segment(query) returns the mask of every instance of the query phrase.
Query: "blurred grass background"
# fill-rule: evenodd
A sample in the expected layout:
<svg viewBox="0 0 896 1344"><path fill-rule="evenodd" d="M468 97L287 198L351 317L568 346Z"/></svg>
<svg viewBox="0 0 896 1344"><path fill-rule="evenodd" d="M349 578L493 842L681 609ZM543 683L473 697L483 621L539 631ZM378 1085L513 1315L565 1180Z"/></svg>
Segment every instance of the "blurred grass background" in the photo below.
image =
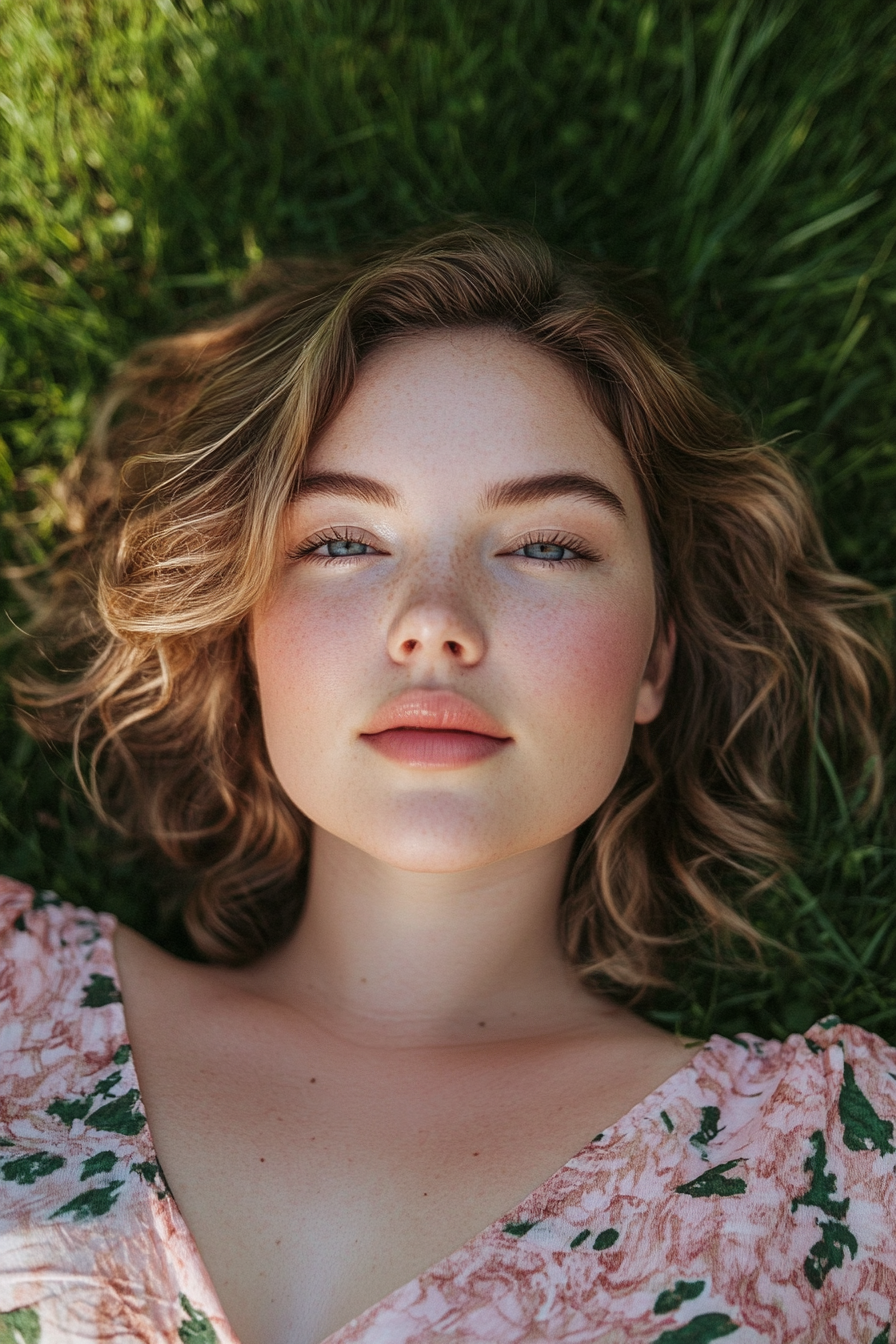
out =
<svg viewBox="0 0 896 1344"><path fill-rule="evenodd" d="M706 373L732 397L763 435L779 438L813 488L834 555L845 568L888 586L896 582L896 193L896 11L873 0L496 0L32 0L0 0L0 561L26 575L62 536L58 482L79 449L95 395L113 365L136 341L226 307L245 268L267 254L325 253L460 212L532 223L554 244L656 271ZM757 923L794 952L770 951L762 968L718 967L709 948L695 949L682 968L680 988L652 1005L660 1019L699 1034L712 1029L780 1034L834 1011L896 1040L896 846L890 814L859 826L825 760L814 760L796 835L798 867L753 911ZM42 754L15 726L5 700L0 725L0 870L115 914L177 948L182 936L156 912L174 877L129 853L91 818L63 755ZM0 594L0 662L8 663L25 613L19 577Z"/></svg>

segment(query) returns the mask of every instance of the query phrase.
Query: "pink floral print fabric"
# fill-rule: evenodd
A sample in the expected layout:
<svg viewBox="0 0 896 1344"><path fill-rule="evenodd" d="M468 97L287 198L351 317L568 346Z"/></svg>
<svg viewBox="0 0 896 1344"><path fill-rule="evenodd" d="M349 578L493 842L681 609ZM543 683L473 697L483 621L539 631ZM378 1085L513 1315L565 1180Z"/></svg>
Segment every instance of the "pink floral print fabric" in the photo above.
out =
<svg viewBox="0 0 896 1344"><path fill-rule="evenodd" d="M518 1207L446 1258L336 1332L326 1344L706 1344L729 1336L735 1344L896 1344L896 1156L896 1052L877 1037L831 1019L783 1042L714 1036L681 1071L593 1141ZM188 1230L165 1184L151 1141L130 1054L110 938L115 921L0 878L0 1344L133 1344L237 1344Z"/></svg>
<svg viewBox="0 0 896 1344"><path fill-rule="evenodd" d="M111 945L113 918L61 903L57 898L0 878L0 1344L160 1343L187 1339L196 1344L235 1344L194 1244L167 1191L146 1124L126 1033Z"/></svg>

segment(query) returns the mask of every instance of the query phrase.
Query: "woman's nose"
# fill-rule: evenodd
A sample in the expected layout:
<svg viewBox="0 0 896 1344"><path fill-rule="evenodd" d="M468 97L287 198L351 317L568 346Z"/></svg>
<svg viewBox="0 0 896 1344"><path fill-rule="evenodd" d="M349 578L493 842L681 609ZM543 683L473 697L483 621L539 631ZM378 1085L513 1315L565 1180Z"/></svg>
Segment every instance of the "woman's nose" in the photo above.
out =
<svg viewBox="0 0 896 1344"><path fill-rule="evenodd" d="M481 660L485 651L484 633L470 616L441 603L416 602L406 608L395 621L389 632L387 643L389 657L398 664L435 667L440 664L452 666L473 666Z"/></svg>

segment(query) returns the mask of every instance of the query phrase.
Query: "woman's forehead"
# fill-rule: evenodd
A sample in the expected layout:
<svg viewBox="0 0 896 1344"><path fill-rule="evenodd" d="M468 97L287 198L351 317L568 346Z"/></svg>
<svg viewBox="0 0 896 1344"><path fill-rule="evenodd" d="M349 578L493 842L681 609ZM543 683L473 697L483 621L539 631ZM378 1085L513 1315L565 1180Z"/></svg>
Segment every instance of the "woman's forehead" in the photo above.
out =
<svg viewBox="0 0 896 1344"><path fill-rule="evenodd" d="M365 358L349 398L321 436L310 456L307 471L357 471L389 479L396 475L435 478L456 488L479 481L543 472L600 472L617 494L631 494L635 487L625 453L585 400L573 375L557 358L501 331L488 328L419 334L386 343Z"/></svg>

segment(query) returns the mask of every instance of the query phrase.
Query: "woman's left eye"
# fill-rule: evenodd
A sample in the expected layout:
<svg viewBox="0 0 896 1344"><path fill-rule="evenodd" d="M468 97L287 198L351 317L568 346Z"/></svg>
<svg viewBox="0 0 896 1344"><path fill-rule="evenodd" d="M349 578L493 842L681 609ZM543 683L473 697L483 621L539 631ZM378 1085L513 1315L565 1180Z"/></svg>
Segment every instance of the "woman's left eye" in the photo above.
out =
<svg viewBox="0 0 896 1344"><path fill-rule="evenodd" d="M578 558L577 553L564 545L552 542L541 541L527 543L516 549L512 554L528 558L552 561L558 561Z"/></svg>

